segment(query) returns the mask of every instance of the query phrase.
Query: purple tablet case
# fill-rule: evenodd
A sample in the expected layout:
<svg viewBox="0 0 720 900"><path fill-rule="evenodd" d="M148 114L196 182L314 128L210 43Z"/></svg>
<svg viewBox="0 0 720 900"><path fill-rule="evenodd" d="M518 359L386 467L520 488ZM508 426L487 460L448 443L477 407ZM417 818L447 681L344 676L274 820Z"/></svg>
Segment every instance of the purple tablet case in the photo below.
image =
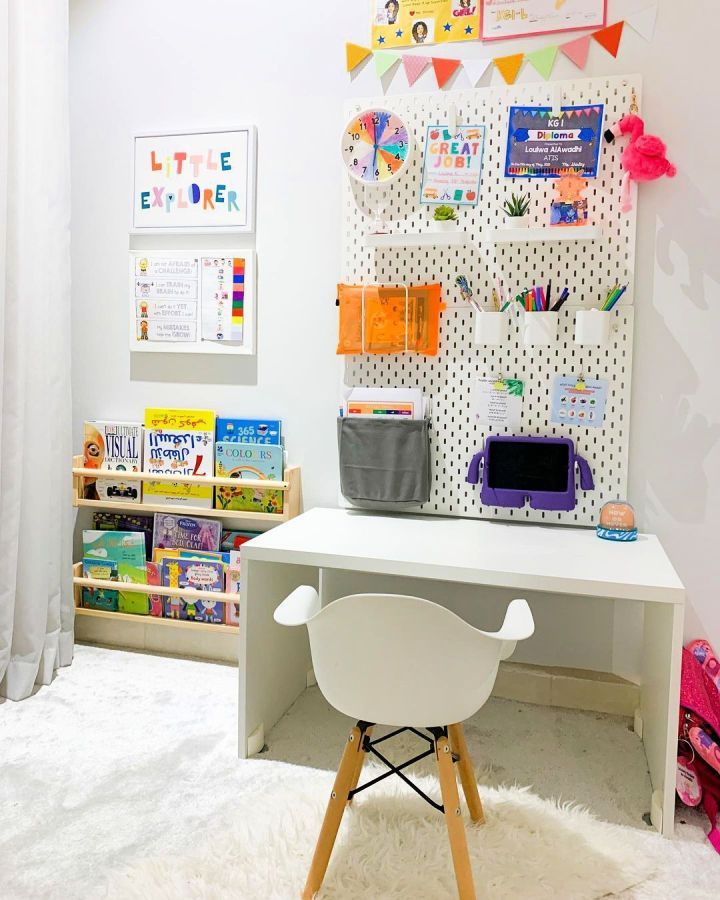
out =
<svg viewBox="0 0 720 900"><path fill-rule="evenodd" d="M567 438L494 435L486 438L483 449L474 455L470 463L466 481L472 485L480 482L480 466L485 468L480 494L481 505L514 508L522 508L529 499L531 508L540 510L571 511L576 507L575 482L575 467L579 469L581 490L594 490L593 477L587 461L575 452L573 441Z"/></svg>

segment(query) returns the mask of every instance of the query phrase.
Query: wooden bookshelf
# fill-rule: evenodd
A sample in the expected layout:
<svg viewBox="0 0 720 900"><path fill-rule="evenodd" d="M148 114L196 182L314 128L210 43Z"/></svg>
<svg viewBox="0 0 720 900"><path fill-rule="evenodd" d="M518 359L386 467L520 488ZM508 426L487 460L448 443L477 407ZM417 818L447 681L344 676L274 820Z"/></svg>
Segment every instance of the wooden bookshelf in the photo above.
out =
<svg viewBox="0 0 720 900"><path fill-rule="evenodd" d="M192 589L116 582L82 577L82 563L73 565L73 579L77 639L86 642L217 661L236 662L239 630L236 625L216 624L87 608L82 606L82 587L95 587L126 592L176 596L190 600L207 599L209 593ZM206 517L220 519L226 527L254 531L265 531L298 515L303 510L300 466L286 466L283 481L233 479L207 476L155 475L144 472L123 472L116 480L124 482L162 481L217 486L243 487L284 491L283 513L261 513L184 505L141 502L90 500L84 497L86 479L114 476L101 470L84 468L82 455L73 458L73 506L82 509L129 513L138 515L160 513ZM224 603L239 602L239 594L212 592L213 599Z"/></svg>

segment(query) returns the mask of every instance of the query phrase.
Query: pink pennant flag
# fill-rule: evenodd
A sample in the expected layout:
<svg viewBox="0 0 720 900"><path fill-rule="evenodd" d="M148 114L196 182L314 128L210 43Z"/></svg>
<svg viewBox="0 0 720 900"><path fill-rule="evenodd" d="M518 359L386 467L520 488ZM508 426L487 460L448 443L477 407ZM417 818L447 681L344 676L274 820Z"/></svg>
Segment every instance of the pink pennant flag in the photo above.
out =
<svg viewBox="0 0 720 900"><path fill-rule="evenodd" d="M586 64L589 51L591 36L589 35L564 44L560 45L560 51L576 65L580 69L584 69Z"/></svg>
<svg viewBox="0 0 720 900"><path fill-rule="evenodd" d="M412 86L429 65L431 61L430 57L405 54L402 58L404 68L409 86Z"/></svg>

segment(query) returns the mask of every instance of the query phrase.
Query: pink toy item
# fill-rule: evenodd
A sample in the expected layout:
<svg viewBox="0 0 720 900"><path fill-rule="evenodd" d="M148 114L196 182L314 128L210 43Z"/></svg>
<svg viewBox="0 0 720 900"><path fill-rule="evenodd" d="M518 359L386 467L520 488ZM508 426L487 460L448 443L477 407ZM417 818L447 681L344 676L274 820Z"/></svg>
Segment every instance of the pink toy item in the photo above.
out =
<svg viewBox="0 0 720 900"><path fill-rule="evenodd" d="M621 165L625 173L623 177L621 196L621 211L628 212L632 209L632 201L630 193L630 182L652 181L663 176L674 177L677 169L666 157L666 146L660 138L654 135L645 135L644 130L644 121L637 115L631 113L621 118L615 126L605 132L606 140L611 141L624 135L630 134L630 141L623 151L621 158Z"/></svg>

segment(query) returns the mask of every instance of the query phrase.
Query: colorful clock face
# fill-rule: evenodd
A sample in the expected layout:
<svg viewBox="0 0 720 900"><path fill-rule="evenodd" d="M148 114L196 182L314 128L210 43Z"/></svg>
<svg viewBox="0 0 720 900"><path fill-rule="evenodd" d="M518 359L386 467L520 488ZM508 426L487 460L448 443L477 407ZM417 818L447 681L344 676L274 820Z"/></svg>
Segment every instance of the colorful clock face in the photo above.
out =
<svg viewBox="0 0 720 900"><path fill-rule="evenodd" d="M365 110L350 121L345 129L342 141L342 150L343 160L351 176L364 183L375 184L385 184L398 176L407 165L410 149L410 135L403 121L395 114L386 110Z"/></svg>

